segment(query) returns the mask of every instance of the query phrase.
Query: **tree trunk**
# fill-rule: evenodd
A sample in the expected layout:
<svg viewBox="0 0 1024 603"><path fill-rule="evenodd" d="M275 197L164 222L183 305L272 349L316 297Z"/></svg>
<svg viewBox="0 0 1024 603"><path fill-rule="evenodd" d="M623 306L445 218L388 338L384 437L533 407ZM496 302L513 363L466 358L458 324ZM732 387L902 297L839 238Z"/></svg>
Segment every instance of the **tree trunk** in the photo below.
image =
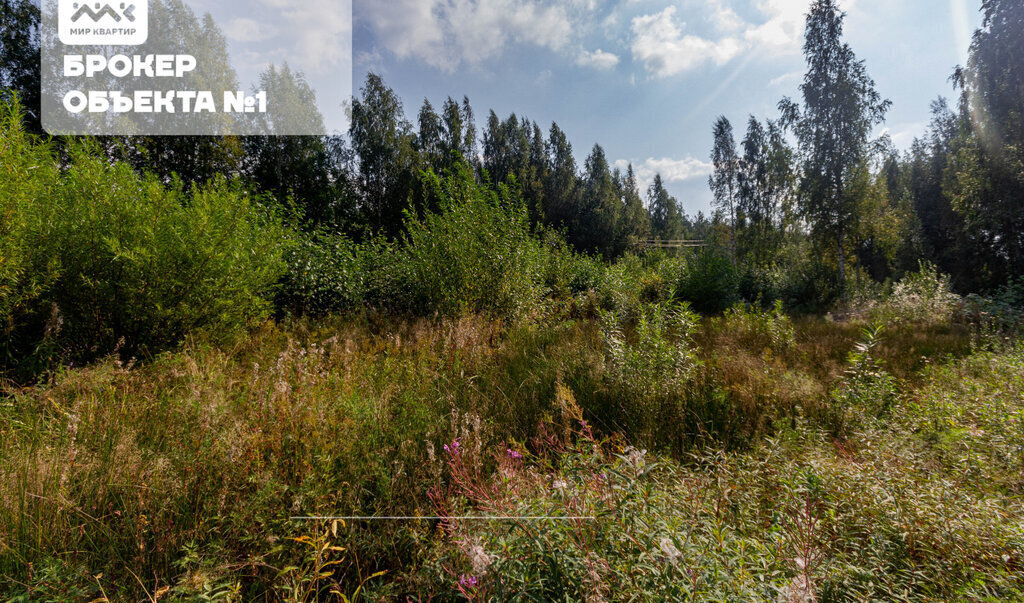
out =
<svg viewBox="0 0 1024 603"><path fill-rule="evenodd" d="M845 256L844 237L841 231L838 237L838 264L839 276L840 298L845 301L846 297L846 284L845 261Z"/></svg>

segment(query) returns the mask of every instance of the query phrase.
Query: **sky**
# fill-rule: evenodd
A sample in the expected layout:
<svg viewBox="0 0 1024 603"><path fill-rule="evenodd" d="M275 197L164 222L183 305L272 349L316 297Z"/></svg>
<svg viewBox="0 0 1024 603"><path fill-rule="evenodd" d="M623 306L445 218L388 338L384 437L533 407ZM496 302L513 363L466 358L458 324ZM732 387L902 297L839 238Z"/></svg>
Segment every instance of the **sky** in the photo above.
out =
<svg viewBox="0 0 1024 603"><path fill-rule="evenodd" d="M713 123L720 114L731 119L739 142L749 117L776 118L778 101L785 96L797 97L804 70L802 53L804 20L810 0L352 0L350 22L342 0L191 0L197 11L211 11L226 34L241 80L267 62L287 59L305 74L316 90L329 129L343 127L342 91L348 90L345 52L353 53L351 81L358 90L368 72L378 72L403 100L407 116L413 121L425 97L437 107L449 96L471 98L479 128L492 108L502 119L512 113L538 122L546 131L554 121L568 134L580 165L597 142L620 168L632 163L645 184L658 172L689 214L708 210L711 198L707 183ZM965 61L972 32L980 25L980 0L846 0L840 3L847 13L845 37L892 108L880 133L889 133L898 148L904 149L928 127L930 102L939 96L954 96L949 78L955 67Z"/></svg>

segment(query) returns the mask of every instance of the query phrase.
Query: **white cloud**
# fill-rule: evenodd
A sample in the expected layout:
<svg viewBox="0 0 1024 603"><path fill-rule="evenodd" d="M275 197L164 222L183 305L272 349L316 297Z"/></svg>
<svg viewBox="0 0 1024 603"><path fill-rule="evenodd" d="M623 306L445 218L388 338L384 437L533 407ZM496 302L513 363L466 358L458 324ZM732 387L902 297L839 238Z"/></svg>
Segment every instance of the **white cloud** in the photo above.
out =
<svg viewBox="0 0 1024 603"><path fill-rule="evenodd" d="M599 49L593 52L583 51L577 59L577 64L586 67L591 67L602 70L610 70L619 64L620 60L618 56L612 53Z"/></svg>
<svg viewBox="0 0 1024 603"><path fill-rule="evenodd" d="M513 42L560 50L567 45L573 33L566 7L560 4L547 4L531 0L397 0L389 2L359 3L360 16L370 24L385 47L399 59L413 58L449 72L464 64L475 65L499 55L506 45Z"/></svg>
<svg viewBox="0 0 1024 603"><path fill-rule="evenodd" d="M632 51L634 59L642 62L649 73L656 77L667 77L688 71L709 63L722 66L743 53L755 53L768 56L799 53L802 43L806 16L812 0L751 0L763 17L755 22L745 22L730 6L730 0L709 0L705 8L707 18L717 31L722 33L717 37L703 37L684 33L686 23L676 21L676 6L670 6L659 13L637 16L632 21ZM845 9L853 8L856 0L840 0L840 6Z"/></svg>
<svg viewBox="0 0 1024 603"><path fill-rule="evenodd" d="M875 133L876 136L881 136L888 135L897 149L906 149L910 147L914 140L924 134L928 126L927 122L921 121L917 122L902 123L889 127L882 128L880 132Z"/></svg>
<svg viewBox="0 0 1024 603"><path fill-rule="evenodd" d="M658 77L668 77L694 68L710 62L720 65L725 64L741 52L743 48L741 41L731 36L715 41L692 35L683 35L681 26L677 25L674 18L676 9L673 5L659 13L637 17L632 20L633 39L632 48L633 57L643 63L649 72Z"/></svg>
<svg viewBox="0 0 1024 603"><path fill-rule="evenodd" d="M296 39L292 60L306 72L324 73L350 60L352 52L351 43L352 21L351 0L306 0L298 4L292 0L261 0L263 4L278 9L287 25L287 31L302 33Z"/></svg>
<svg viewBox="0 0 1024 603"><path fill-rule="evenodd" d="M277 36L279 31L276 27L248 18L234 18L223 29L224 33L229 40L246 43L251 42L261 42L266 41Z"/></svg>
<svg viewBox="0 0 1024 603"><path fill-rule="evenodd" d="M758 0L756 4L759 10L768 17L767 21L758 25L752 25L747 28L744 34L745 39L754 47L762 52L777 53L787 53L799 51L802 41L805 20L810 4L809 0Z"/></svg>
<svg viewBox="0 0 1024 603"><path fill-rule="evenodd" d="M660 174L665 183L680 183L705 178L713 172L713 164L693 157L687 157L682 159L664 158L649 158L641 162L633 162L634 171L643 194L653 181L656 174ZM631 162L624 159L614 161L614 166L620 169L624 172Z"/></svg>
<svg viewBox="0 0 1024 603"><path fill-rule="evenodd" d="M803 71L795 71L786 73L773 79L768 84L773 87L784 87L798 84L802 79L803 75Z"/></svg>
<svg viewBox="0 0 1024 603"><path fill-rule="evenodd" d="M709 2L711 11L710 19L717 29L724 32L733 32L743 28L745 24L736 12L722 0L712 0Z"/></svg>

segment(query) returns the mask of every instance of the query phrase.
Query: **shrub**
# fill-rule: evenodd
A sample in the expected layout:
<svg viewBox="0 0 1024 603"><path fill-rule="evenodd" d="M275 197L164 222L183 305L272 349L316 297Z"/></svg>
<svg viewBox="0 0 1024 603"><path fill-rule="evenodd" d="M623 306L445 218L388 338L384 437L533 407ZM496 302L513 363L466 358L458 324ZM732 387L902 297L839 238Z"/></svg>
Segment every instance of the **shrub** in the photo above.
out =
<svg viewBox="0 0 1024 603"><path fill-rule="evenodd" d="M781 352L796 345L795 332L792 322L783 310L781 299L769 311L746 304L738 304L727 310L722 317L713 321L711 326L740 339L747 347L755 349L770 349L775 352Z"/></svg>
<svg viewBox="0 0 1024 603"><path fill-rule="evenodd" d="M412 311L423 314L440 313L446 315L480 312L498 316L520 317L533 309L542 296L543 255L540 243L533 237L525 205L502 188L500 195L477 183L466 165L459 165L454 172L442 178L431 172L424 174L427 199L433 199L439 210L428 214L421 220L408 218L406 224L407 233L403 247L393 260L407 264Z"/></svg>
<svg viewBox="0 0 1024 603"><path fill-rule="evenodd" d="M739 283L735 268L727 256L715 248L707 248L697 253L687 265L682 274L678 287L677 294L680 299L690 302L695 311L705 314L712 314L722 312L739 301Z"/></svg>
<svg viewBox="0 0 1024 603"><path fill-rule="evenodd" d="M188 191L178 182L165 186L152 176L138 174L124 163L111 163L98 157L91 145L75 142L68 144L66 160L57 160L51 145L24 134L17 119L17 107L0 107L0 191L14 193L4 203L5 257L0 271L0 311L4 331L1 346L7 367L30 373L55 360L87 360L119 350L126 354L149 354L175 346L189 333L201 332L220 340L268 315L273 287L284 270L282 255L290 236L277 216L260 206L239 187L222 179Z"/></svg>
<svg viewBox="0 0 1024 603"><path fill-rule="evenodd" d="M366 247L355 243L343 235L317 233L302 237L286 254L288 269L283 281L278 301L278 306L301 313L318 315L361 307L365 302L370 281L367 272L368 255Z"/></svg>
<svg viewBox="0 0 1024 603"><path fill-rule="evenodd" d="M780 271L776 268L767 268L753 265L741 267L738 279L738 291L741 298L748 303L761 303L770 304L781 298L781 293L779 289L779 281Z"/></svg>
<svg viewBox="0 0 1024 603"><path fill-rule="evenodd" d="M604 286L607 268L599 258L575 252L558 233L547 232L543 240L546 252L543 281L545 286L555 298L569 298L600 289Z"/></svg>
<svg viewBox="0 0 1024 603"><path fill-rule="evenodd" d="M884 327L881 323L862 330L862 337L848 357L845 377L833 394L832 405L826 418L827 424L834 437L847 437L852 429L863 427L863 422L885 417L897 401L899 391L896 379L884 369L875 356L882 339Z"/></svg>
<svg viewBox="0 0 1024 603"><path fill-rule="evenodd" d="M641 258L633 255L627 255L608 268L601 289L597 292L601 308L615 312L623 318L634 318L641 312L645 304L644 293L649 297L657 297L658 288L664 285L655 273L644 266ZM652 299L649 301L660 301L660 299Z"/></svg>
<svg viewBox="0 0 1024 603"><path fill-rule="evenodd" d="M961 311L961 317L974 324L983 332L995 337L1017 334L1024 328L1024 278L1018 278L1011 281L987 296L972 294L965 297Z"/></svg>
<svg viewBox="0 0 1024 603"><path fill-rule="evenodd" d="M707 436L718 437L728 445L736 428L736 409L698 357L693 338L698 325L698 317L684 303L676 306L653 304L643 305L634 319L625 320L613 312L602 312L602 338L604 346L604 371L602 384L585 408L603 429L623 433L634 443L681 452Z"/></svg>
<svg viewBox="0 0 1024 603"><path fill-rule="evenodd" d="M602 335L605 344L608 376L616 384L639 398L654 398L679 392L700 365L691 338L699 320L685 304L672 308L652 304L644 307L636 320L632 338L627 339L618 316L610 312L604 312L602 316Z"/></svg>
<svg viewBox="0 0 1024 603"><path fill-rule="evenodd" d="M422 175L427 206L438 208L419 217L410 212L406 217L404 238L395 242L379 237L359 245L341 235L317 233L301 242L289 255L289 272L285 280L281 303L293 309L318 314L370 307L385 311L426 316L434 315L457 316L475 312L498 317L520 317L537 308L544 294L546 277L555 280L551 263L578 267L579 276L562 279L561 284L568 288L586 286L587 272L595 270L589 261L560 248L547 253L531 230L525 206L505 190L498 194L477 183L464 164L442 178L430 171Z"/></svg>
<svg viewBox="0 0 1024 603"><path fill-rule="evenodd" d="M921 262L919 272L909 274L894 285L891 296L872 311L874 320L886 322L904 322L941 324L950 322L957 311L962 301L960 297L951 291L949 276L939 274L936 268L929 263Z"/></svg>
<svg viewBox="0 0 1024 603"><path fill-rule="evenodd" d="M779 283L779 294L788 309L811 313L822 313L831 309L841 295L840 283L835 269L827 265L819 258L809 257L809 254L799 253L787 258L791 263L784 268L780 268Z"/></svg>

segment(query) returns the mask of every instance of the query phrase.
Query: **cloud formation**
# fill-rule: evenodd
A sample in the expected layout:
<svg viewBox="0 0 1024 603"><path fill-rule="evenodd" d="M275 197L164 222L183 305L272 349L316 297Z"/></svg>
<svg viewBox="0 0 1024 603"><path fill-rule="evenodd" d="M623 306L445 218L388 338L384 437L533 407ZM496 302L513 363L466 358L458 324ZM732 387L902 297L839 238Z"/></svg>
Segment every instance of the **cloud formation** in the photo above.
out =
<svg viewBox="0 0 1024 603"><path fill-rule="evenodd" d="M548 49L569 57L577 66L610 70L621 63L620 46L653 77L662 78L681 74L706 65L721 66L748 52L769 55L796 53L800 51L805 16L812 0L706 0L688 11L664 0L659 11L637 13L650 3L631 0L391 0L387 2L363 2L356 4L356 19L368 25L380 47L399 59L413 59L450 73L464 66L474 67L501 55L514 44ZM593 47L602 41L603 50L578 52L581 47ZM854 0L843 0L843 7L852 6ZM294 0L262 0L266 2L288 2ZM311 0L317 4L333 0Z"/></svg>
<svg viewBox="0 0 1024 603"><path fill-rule="evenodd" d="M595 52L583 51L577 59L577 64L581 66L594 68L602 70L610 70L619 64L620 60L618 56L612 53L597 49Z"/></svg>
<svg viewBox="0 0 1024 603"><path fill-rule="evenodd" d="M253 42L263 42L273 38L279 34L279 30L275 27L255 20L250 18L235 18L228 22L223 29L224 33L229 40L246 43Z"/></svg>
<svg viewBox="0 0 1024 603"><path fill-rule="evenodd" d="M288 53L294 63L301 66L305 72L325 73L351 60L352 7L351 0L305 0L299 4L291 0L261 0L262 4L279 11L287 31L302 33L294 39L294 48Z"/></svg>
<svg viewBox="0 0 1024 603"><path fill-rule="evenodd" d="M709 20L722 35L716 38L683 33L688 24L676 20L676 8L672 5L658 13L637 16L632 21L632 41L631 48L634 59L640 61L652 76L660 78L673 76L707 64L724 65L742 53L751 52L772 55L799 52L803 35L805 17L810 5L810 0L753 0L754 5L765 19L757 23L743 21L726 0L714 0L709 7ZM848 0L844 5L851 5L853 0Z"/></svg>
<svg viewBox="0 0 1024 603"><path fill-rule="evenodd" d="M510 41L556 50L564 49L572 35L573 29L567 10L577 3L545 3L534 0L395 0L390 2L375 2L359 3L357 17L368 22L387 49L400 59L413 58L450 73L464 64L475 65L499 55Z"/></svg>
<svg viewBox="0 0 1024 603"><path fill-rule="evenodd" d="M659 13L635 17L632 22L632 32L634 36L632 46L633 57L644 64L647 70L657 77L667 77L692 69L710 62L721 65L731 60L743 50L743 44L738 38L728 37L713 41L694 35L684 35L681 30L686 24L677 25L675 19L676 7L670 6Z"/></svg>
<svg viewBox="0 0 1024 603"><path fill-rule="evenodd" d="M693 157L688 157L680 159L651 157L641 162L633 162L634 172L638 181L642 195L646 195L647 189L653 181L656 174L660 174L665 183L681 183L704 179L712 173L714 168L712 164ZM624 159L614 161L614 166L625 171L631 162Z"/></svg>

